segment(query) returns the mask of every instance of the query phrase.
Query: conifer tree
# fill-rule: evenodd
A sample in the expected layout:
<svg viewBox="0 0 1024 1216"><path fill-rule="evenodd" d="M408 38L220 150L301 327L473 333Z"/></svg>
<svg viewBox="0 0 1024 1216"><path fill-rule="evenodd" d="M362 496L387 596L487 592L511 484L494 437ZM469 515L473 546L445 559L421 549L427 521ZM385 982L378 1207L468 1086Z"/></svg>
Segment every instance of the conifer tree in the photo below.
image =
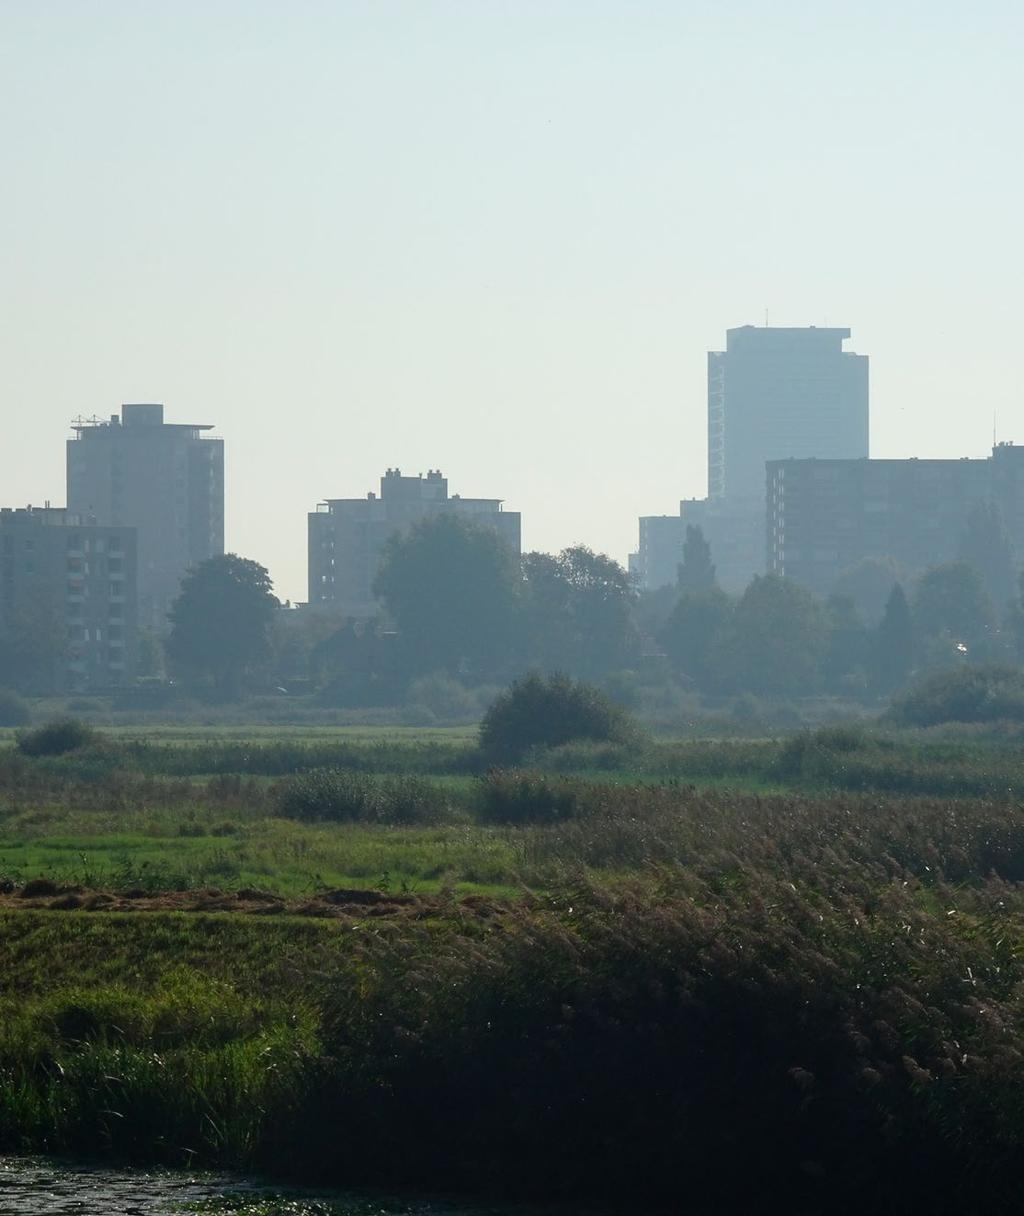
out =
<svg viewBox="0 0 1024 1216"><path fill-rule="evenodd" d="M700 527L688 525L683 550L683 560L678 569L678 586L681 591L698 591L707 590L716 584L716 571L711 559L710 547Z"/></svg>
<svg viewBox="0 0 1024 1216"><path fill-rule="evenodd" d="M878 687L887 692L902 687L909 677L913 656L913 630L910 608L901 584L897 582L890 592L882 619L875 632L874 661L875 680Z"/></svg>

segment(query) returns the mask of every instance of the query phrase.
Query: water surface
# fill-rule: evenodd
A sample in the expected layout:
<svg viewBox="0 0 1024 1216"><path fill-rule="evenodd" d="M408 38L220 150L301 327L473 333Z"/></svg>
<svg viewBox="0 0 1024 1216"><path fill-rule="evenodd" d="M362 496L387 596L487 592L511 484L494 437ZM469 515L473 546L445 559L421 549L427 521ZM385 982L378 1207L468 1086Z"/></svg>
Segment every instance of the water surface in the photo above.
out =
<svg viewBox="0 0 1024 1216"><path fill-rule="evenodd" d="M435 1202L309 1190L283 1190L243 1178L168 1170L137 1170L34 1158L0 1158L0 1213L4 1216L215 1216L501 1216L497 1209L472 1208Z"/></svg>

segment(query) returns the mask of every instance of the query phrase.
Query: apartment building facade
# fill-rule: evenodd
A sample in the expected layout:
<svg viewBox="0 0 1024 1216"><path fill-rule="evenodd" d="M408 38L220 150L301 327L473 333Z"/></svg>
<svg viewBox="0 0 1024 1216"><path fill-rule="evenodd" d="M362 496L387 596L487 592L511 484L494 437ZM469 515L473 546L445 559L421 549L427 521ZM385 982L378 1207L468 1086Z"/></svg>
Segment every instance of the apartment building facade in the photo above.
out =
<svg viewBox="0 0 1024 1216"><path fill-rule="evenodd" d="M768 462L766 539L768 568L824 596L830 593L841 573L867 558L892 558L910 572L957 558L970 513L977 504L992 503L998 508L1018 563L1024 558L1024 448L1000 443L986 459L786 460Z"/></svg>
<svg viewBox="0 0 1024 1216"><path fill-rule="evenodd" d="M94 520L59 507L0 509L0 635L19 648L38 646L46 669L38 671L38 685L41 691L81 691L124 686L134 680L138 657L136 531L131 527L98 526Z"/></svg>
<svg viewBox="0 0 1024 1216"><path fill-rule="evenodd" d="M517 555L521 548L521 514L504 510L501 499L466 498L449 494L447 479L437 470L431 470L425 475L407 476L398 469L388 469L381 479L379 493L369 492L365 498L325 500L308 517L308 599L310 606L326 608L349 619L368 619L380 610L373 593L373 585L385 545L391 537L434 515L448 514L494 529Z"/></svg>
<svg viewBox="0 0 1024 1216"><path fill-rule="evenodd" d="M678 576L678 568L682 562L686 531L682 518L678 515L640 517L638 546L636 551L629 555L628 564L632 581L637 590L650 591L676 584Z"/></svg>

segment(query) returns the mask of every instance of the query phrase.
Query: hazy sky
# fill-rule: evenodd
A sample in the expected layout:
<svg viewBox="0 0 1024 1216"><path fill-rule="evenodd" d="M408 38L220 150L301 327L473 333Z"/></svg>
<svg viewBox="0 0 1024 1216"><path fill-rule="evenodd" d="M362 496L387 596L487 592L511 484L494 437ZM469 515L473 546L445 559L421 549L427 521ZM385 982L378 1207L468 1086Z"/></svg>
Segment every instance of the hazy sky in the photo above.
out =
<svg viewBox="0 0 1024 1216"><path fill-rule="evenodd" d="M170 421L214 422L228 449L228 547L268 564L281 596L305 598L305 513L324 497L362 496L390 464L412 473L441 466L454 493L499 497L523 513L525 545L546 550L581 540L624 560L641 514L668 513L705 489L705 350L722 346L726 327L755 322L850 325L853 350L871 355L873 456L984 456L993 435L1024 442L1021 340L1024 7L1019 2L612 0L0 0L0 402L0 503L64 501L64 442L72 416L113 413L122 401L165 401Z"/></svg>

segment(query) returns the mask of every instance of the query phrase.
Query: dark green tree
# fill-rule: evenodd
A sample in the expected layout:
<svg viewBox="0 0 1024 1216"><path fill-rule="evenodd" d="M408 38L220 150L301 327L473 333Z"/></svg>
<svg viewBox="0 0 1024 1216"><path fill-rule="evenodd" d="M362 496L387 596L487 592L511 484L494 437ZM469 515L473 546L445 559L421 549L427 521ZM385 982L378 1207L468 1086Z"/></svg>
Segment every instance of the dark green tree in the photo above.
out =
<svg viewBox="0 0 1024 1216"><path fill-rule="evenodd" d="M28 694L52 694L64 690L67 683L67 660L69 656L68 629L62 606L49 597L34 604L32 609L20 608L13 612L0 631L0 684Z"/></svg>
<svg viewBox="0 0 1024 1216"><path fill-rule="evenodd" d="M826 603L828 638L823 664L823 675L826 687L835 693L852 693L865 690L869 649L869 633L851 597L833 594Z"/></svg>
<svg viewBox="0 0 1024 1216"><path fill-rule="evenodd" d="M335 619L333 631L314 646L308 655L308 671L323 703L339 707L364 707L393 705L401 701L407 687L409 672L416 667L405 638L383 629L379 620L347 621L339 628Z"/></svg>
<svg viewBox="0 0 1024 1216"><path fill-rule="evenodd" d="M1018 579L1018 594L1012 601L1006 613L1005 626L1013 650L1013 654L1018 663L1024 664L1024 572Z"/></svg>
<svg viewBox="0 0 1024 1216"><path fill-rule="evenodd" d="M674 671L690 678L704 691L710 691L716 685L713 657L720 636L729 623L733 607L731 599L717 585L683 593L659 635L659 639Z"/></svg>
<svg viewBox="0 0 1024 1216"><path fill-rule="evenodd" d="M871 655L871 669L874 686L882 692L889 693L903 687L909 678L913 662L913 626L910 608L901 584L897 583L892 589L887 600L883 616L874 633Z"/></svg>
<svg viewBox="0 0 1024 1216"><path fill-rule="evenodd" d="M896 583L904 581L905 576L899 565L890 557L869 557L846 569L839 576L832 590L832 595L849 597L853 602L860 617L870 627L876 626L882 618L890 594Z"/></svg>
<svg viewBox="0 0 1024 1216"><path fill-rule="evenodd" d="M975 504L969 513L959 547L959 559L977 570L981 577L986 591L992 603L1001 614L1013 595L1013 568L1012 547L1000 509L993 501L983 501Z"/></svg>
<svg viewBox="0 0 1024 1216"><path fill-rule="evenodd" d="M972 657L983 657L993 626L992 605L980 575L975 567L964 562L955 562L929 568L917 579L912 602L912 617L916 639L926 651L934 651L935 644L948 649L952 658L954 649Z"/></svg>
<svg viewBox="0 0 1024 1216"><path fill-rule="evenodd" d="M715 677L730 689L772 696L794 696L811 694L820 686L828 636L828 624L823 605L806 589L774 574L755 577L742 596L719 638L713 654Z"/></svg>
<svg viewBox="0 0 1024 1216"><path fill-rule="evenodd" d="M171 628L165 648L173 670L187 678L211 684L221 696L234 697L240 694L247 676L271 654L271 628L279 606L268 571L257 562L231 554L210 558L189 571L182 580L180 592L169 613Z"/></svg>
<svg viewBox="0 0 1024 1216"><path fill-rule="evenodd" d="M615 561L584 546L571 546L555 556L537 553L525 554L522 564L525 597L523 619L524 645L530 665L548 671L562 671L581 678L596 679L634 664L638 651L638 637L632 616L636 595L626 570Z"/></svg>
<svg viewBox="0 0 1024 1216"><path fill-rule="evenodd" d="M137 676L145 678L159 677L164 671L164 653L162 640L156 632L141 627L138 631L138 649Z"/></svg>
<svg viewBox="0 0 1024 1216"><path fill-rule="evenodd" d="M637 590L633 608L633 621L640 634L649 637L657 637L667 621L679 597L679 590L675 583L664 585L652 590Z"/></svg>
<svg viewBox="0 0 1024 1216"><path fill-rule="evenodd" d="M700 527L688 525L686 529L686 537L683 548L683 560L678 569L678 586L681 591L701 591L713 587L716 581L715 568L711 558L711 549Z"/></svg>
<svg viewBox="0 0 1024 1216"><path fill-rule="evenodd" d="M393 535L387 543L373 588L403 638L403 649L410 662L409 675L438 671L479 679L499 677L511 665L520 578L515 555L494 529L465 521L447 513L422 520L407 531Z"/></svg>

